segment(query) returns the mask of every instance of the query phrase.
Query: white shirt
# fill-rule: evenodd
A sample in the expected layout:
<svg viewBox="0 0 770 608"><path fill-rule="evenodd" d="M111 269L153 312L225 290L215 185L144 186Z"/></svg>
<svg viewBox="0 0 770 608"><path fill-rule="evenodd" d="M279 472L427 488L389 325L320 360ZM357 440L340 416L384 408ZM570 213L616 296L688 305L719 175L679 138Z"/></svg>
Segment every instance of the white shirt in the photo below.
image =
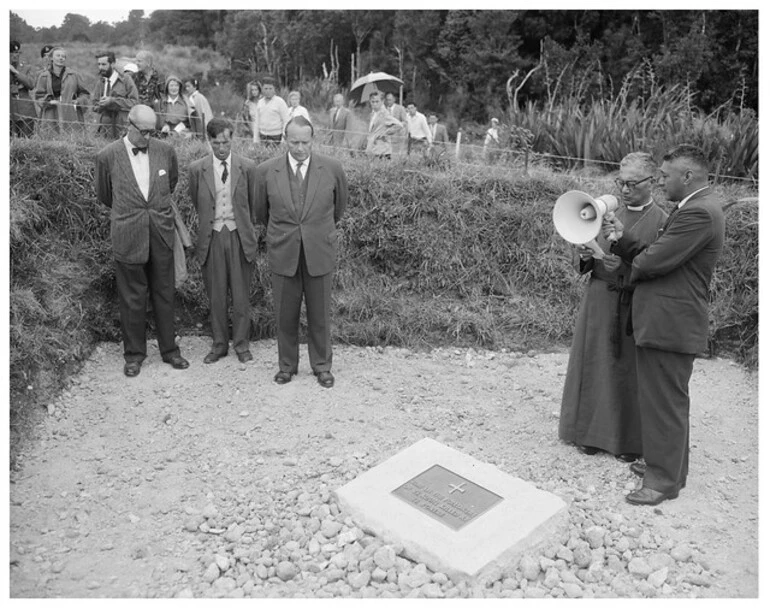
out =
<svg viewBox="0 0 770 608"><path fill-rule="evenodd" d="M407 112L406 120L408 133L411 138L421 140L425 139L428 143L432 143L433 137L425 116L419 112L415 112L414 116L412 116Z"/></svg>
<svg viewBox="0 0 770 608"><path fill-rule="evenodd" d="M310 122L310 117L308 112L306 108L300 105L296 107L289 106L289 121L296 116L302 116Z"/></svg>
<svg viewBox="0 0 770 608"><path fill-rule="evenodd" d="M215 183L216 191L215 209L213 229L218 232L226 226L230 232L237 230L237 226L234 219L234 213L232 203L231 190L230 186L232 177L231 164L231 154L223 161L212 154L215 171L218 178ZM222 177L224 170L223 162L227 165L228 173L227 182L222 183Z"/></svg>
<svg viewBox="0 0 770 608"><path fill-rule="evenodd" d="M709 186L707 185L693 192L687 196L681 201L678 203L677 207L681 209L686 202L696 194L708 188Z"/></svg>
<svg viewBox="0 0 770 608"><path fill-rule="evenodd" d="M288 158L292 174L296 175L297 170L297 166L299 163L289 152ZM310 157L309 157L303 161L300 169L300 173L303 180L307 174L308 166L309 168Z"/></svg>
<svg viewBox="0 0 770 608"><path fill-rule="evenodd" d="M147 152L134 154L133 151L134 146L129 140L127 135L123 139L135 178L142 194L147 201L149 197L150 177L149 148Z"/></svg>
<svg viewBox="0 0 770 608"><path fill-rule="evenodd" d="M212 154L214 166L218 175L220 185L222 181L222 176L224 172L224 168L223 163L225 163L227 167L228 173L228 180L230 180L232 175L231 166L231 154L228 154L227 158L223 160L218 159L215 155Z"/></svg>
<svg viewBox="0 0 770 608"><path fill-rule="evenodd" d="M104 78L106 78L109 82L110 94L114 86L118 79L118 73L114 68L110 77L101 77L102 79L102 96L106 95L105 94L104 87Z"/></svg>

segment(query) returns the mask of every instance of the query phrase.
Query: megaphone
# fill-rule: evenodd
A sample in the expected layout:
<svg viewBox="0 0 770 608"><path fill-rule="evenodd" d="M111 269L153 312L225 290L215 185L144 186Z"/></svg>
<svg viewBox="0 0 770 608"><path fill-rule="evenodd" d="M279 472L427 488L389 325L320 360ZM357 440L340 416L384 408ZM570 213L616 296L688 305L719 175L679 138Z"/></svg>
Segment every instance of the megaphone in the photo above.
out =
<svg viewBox="0 0 770 608"><path fill-rule="evenodd" d="M553 209L553 223L560 236L570 243L584 245L591 248L594 252L594 257L600 259L605 256L595 239L601 231L603 216L610 211L615 211L618 207L617 197L608 194L595 198L584 192L576 190L572 190L565 193L558 198Z"/></svg>

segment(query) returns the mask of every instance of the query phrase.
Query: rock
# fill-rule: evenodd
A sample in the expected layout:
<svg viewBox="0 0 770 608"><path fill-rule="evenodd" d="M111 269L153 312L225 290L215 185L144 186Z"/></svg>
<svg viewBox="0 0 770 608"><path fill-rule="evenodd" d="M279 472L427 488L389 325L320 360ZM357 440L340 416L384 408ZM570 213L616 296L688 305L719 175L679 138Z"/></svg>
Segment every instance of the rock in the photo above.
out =
<svg viewBox="0 0 770 608"><path fill-rule="evenodd" d="M321 524L321 532L324 537L328 538L332 538L338 534L342 528L342 524L332 519L324 519Z"/></svg>
<svg viewBox="0 0 770 608"><path fill-rule="evenodd" d="M219 577L221 572L219 568L216 563L212 562L207 568L202 577L204 581L210 584L214 582Z"/></svg>
<svg viewBox="0 0 770 608"><path fill-rule="evenodd" d="M561 581L560 577L559 572L555 567L550 567L546 572L543 584L546 588L550 589L558 585Z"/></svg>
<svg viewBox="0 0 770 608"><path fill-rule="evenodd" d="M595 549L604 545L604 538L606 533L605 529L599 526L592 526L585 531L585 537L591 548Z"/></svg>
<svg viewBox="0 0 770 608"><path fill-rule="evenodd" d="M294 578L298 574L298 570L296 566L292 562L286 561L280 561L276 566L276 576L285 582Z"/></svg>
<svg viewBox="0 0 770 608"><path fill-rule="evenodd" d="M336 456L332 456L334 457L329 458L329 465L335 468L336 468L342 465L344 461L342 458Z"/></svg>
<svg viewBox="0 0 770 608"><path fill-rule="evenodd" d="M204 518L208 519L212 519L216 517L219 513L215 506L211 503L208 503L201 513Z"/></svg>
<svg viewBox="0 0 770 608"><path fill-rule="evenodd" d="M445 573L441 572L434 572L431 578L432 582L440 585L444 585L448 583L449 579Z"/></svg>
<svg viewBox="0 0 770 608"><path fill-rule="evenodd" d="M669 554L665 553L656 553L647 557L647 560L652 570L655 571L659 570L663 568L668 568L674 565L675 561Z"/></svg>
<svg viewBox="0 0 770 608"><path fill-rule="evenodd" d="M540 599L545 598L547 593L544 589L534 586L529 586L524 592L524 598Z"/></svg>
<svg viewBox="0 0 770 608"><path fill-rule="evenodd" d="M371 578L371 573L367 570L360 572L353 572L348 575L347 581L351 588L358 590L366 586L369 582Z"/></svg>
<svg viewBox="0 0 770 608"><path fill-rule="evenodd" d="M329 583L332 583L342 579L345 577L345 571L336 567L332 567L325 571L325 577Z"/></svg>
<svg viewBox="0 0 770 608"><path fill-rule="evenodd" d="M338 537L337 542L340 547L354 542L363 536L363 532L357 528L351 528L351 529L341 532Z"/></svg>
<svg viewBox="0 0 770 608"><path fill-rule="evenodd" d="M393 547L389 545L384 545L375 551L373 558L376 565L383 570L387 571L388 570L396 565L396 553Z"/></svg>
<svg viewBox="0 0 770 608"><path fill-rule="evenodd" d="M593 559L593 555L589 545L585 543L581 543L573 549L574 564L579 568L588 568L594 560Z"/></svg>
<svg viewBox="0 0 770 608"><path fill-rule="evenodd" d="M219 578L212 583L212 587L223 593L227 593L236 589L236 581L232 578L225 576Z"/></svg>
<svg viewBox="0 0 770 608"><path fill-rule="evenodd" d="M376 567L371 573L371 580L378 583L382 583L387 579L388 573L380 567Z"/></svg>
<svg viewBox="0 0 770 608"><path fill-rule="evenodd" d="M192 589L188 586L178 591L174 596L174 598L183 599L190 599L194 598Z"/></svg>
<svg viewBox="0 0 770 608"><path fill-rule="evenodd" d="M431 577L427 570L426 564L417 564L407 575L406 584L413 589L421 587L431 581Z"/></svg>
<svg viewBox="0 0 770 608"><path fill-rule="evenodd" d="M428 598L440 598L444 595L439 584L433 583L429 583L420 587L420 591L423 597Z"/></svg>
<svg viewBox="0 0 770 608"><path fill-rule="evenodd" d="M647 582L655 588L659 588L665 583L668 576L669 567L664 567L651 573L647 578Z"/></svg>
<svg viewBox="0 0 770 608"><path fill-rule="evenodd" d="M533 556L525 555L522 558L519 564L519 569L521 570L522 576L528 580L533 581L537 579L541 571L540 563Z"/></svg>
<svg viewBox="0 0 770 608"><path fill-rule="evenodd" d="M583 590L579 584L573 583L563 583L561 586L565 593L567 597L572 598L580 598L584 596Z"/></svg>
<svg viewBox="0 0 770 608"><path fill-rule="evenodd" d="M705 576L701 575L692 574L688 574L683 578L683 582L693 585L707 587L711 587L711 582Z"/></svg>
<svg viewBox="0 0 770 608"><path fill-rule="evenodd" d="M687 562L692 558L693 552L689 545L683 543L678 545L677 545L671 549L670 554L671 557L678 562Z"/></svg>
<svg viewBox="0 0 770 608"><path fill-rule="evenodd" d="M623 536L617 540L614 546L615 550L622 554L629 550L630 546L629 538Z"/></svg>
<svg viewBox="0 0 770 608"><path fill-rule="evenodd" d="M219 554L214 555L214 562L222 573L226 571L230 568L229 558Z"/></svg>
<svg viewBox="0 0 770 608"><path fill-rule="evenodd" d="M230 542L237 542L243 536L244 530L244 526L239 524L232 524L224 534L224 539Z"/></svg>
<svg viewBox="0 0 770 608"><path fill-rule="evenodd" d="M347 556L343 553L335 553L329 560L329 564L334 567L344 570L347 568L349 561Z"/></svg>
<svg viewBox="0 0 770 608"><path fill-rule="evenodd" d="M262 564L257 564L255 571L256 575L261 579L264 580L268 578L268 570L266 566Z"/></svg>
<svg viewBox="0 0 770 608"><path fill-rule="evenodd" d="M652 569L646 560L639 557L635 557L628 562L628 571L636 577L645 579L652 573Z"/></svg>

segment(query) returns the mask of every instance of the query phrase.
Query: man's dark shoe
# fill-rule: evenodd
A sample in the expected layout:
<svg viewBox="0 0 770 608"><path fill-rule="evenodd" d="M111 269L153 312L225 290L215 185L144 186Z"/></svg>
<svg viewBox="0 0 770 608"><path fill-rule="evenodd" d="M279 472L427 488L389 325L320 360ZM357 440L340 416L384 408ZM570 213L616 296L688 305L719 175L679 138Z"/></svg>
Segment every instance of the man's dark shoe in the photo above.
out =
<svg viewBox="0 0 770 608"><path fill-rule="evenodd" d="M124 374L128 377L135 377L139 375L141 368L141 362L135 361L126 362L124 366Z"/></svg>
<svg viewBox="0 0 770 608"><path fill-rule="evenodd" d="M322 387L326 388L330 388L334 386L334 377L330 371L323 371L319 372L315 372L316 377L318 382Z"/></svg>
<svg viewBox="0 0 770 608"><path fill-rule="evenodd" d="M237 353L238 359L240 363L247 363L251 361L253 361L253 357L250 351L248 350L241 352Z"/></svg>
<svg viewBox="0 0 770 608"><path fill-rule="evenodd" d="M634 505L653 506L662 503L663 501L677 498L679 494L678 490L668 493L660 492L643 486L639 489L631 493L626 496L626 501Z"/></svg>
<svg viewBox="0 0 770 608"><path fill-rule="evenodd" d="M598 448L591 446L576 445L577 449L584 454L589 455L594 455L602 451Z"/></svg>
<svg viewBox="0 0 770 608"><path fill-rule="evenodd" d="M225 357L227 354L227 352L219 352L211 351L204 357L204 363L209 364L217 362L221 358Z"/></svg>
<svg viewBox="0 0 770 608"><path fill-rule="evenodd" d="M641 461L637 461L630 464L629 468L631 472L640 477L644 477L647 468L646 463Z"/></svg>
<svg viewBox="0 0 770 608"><path fill-rule="evenodd" d="M175 369L187 369L189 366L189 362L185 359L179 355L176 355L164 361L171 365Z"/></svg>
<svg viewBox="0 0 770 608"><path fill-rule="evenodd" d="M275 374L274 379L276 383L281 385L286 384L290 382L294 373L285 371L280 371Z"/></svg>
<svg viewBox="0 0 770 608"><path fill-rule="evenodd" d="M631 463L636 461L640 458L640 454L632 453L622 453L616 455L615 458L620 461L628 463Z"/></svg>

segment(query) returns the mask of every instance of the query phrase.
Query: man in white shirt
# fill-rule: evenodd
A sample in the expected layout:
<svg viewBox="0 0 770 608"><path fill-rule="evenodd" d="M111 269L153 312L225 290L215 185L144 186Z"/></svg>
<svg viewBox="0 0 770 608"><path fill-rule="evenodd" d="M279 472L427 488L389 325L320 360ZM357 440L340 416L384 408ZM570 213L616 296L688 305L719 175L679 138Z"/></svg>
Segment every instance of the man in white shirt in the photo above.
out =
<svg viewBox="0 0 770 608"><path fill-rule="evenodd" d="M253 130L253 143L263 143L267 145L276 146L281 143L285 127L289 119L289 110L287 104L280 96L276 95L276 80L270 77L265 77L262 83L262 90L263 96L257 103L256 118Z"/></svg>
<svg viewBox="0 0 770 608"><path fill-rule="evenodd" d="M432 145L433 139L432 134L425 116L422 113L418 112L414 103L410 101L407 105L407 112L406 121L408 137L408 155L415 151L421 153L424 157Z"/></svg>
<svg viewBox="0 0 770 608"><path fill-rule="evenodd" d="M138 90L132 78L126 76L115 69L115 56L113 51L99 51L96 56L100 78L92 92L93 109L99 116L99 122L98 133L117 140L123 134L129 110L139 102Z"/></svg>

